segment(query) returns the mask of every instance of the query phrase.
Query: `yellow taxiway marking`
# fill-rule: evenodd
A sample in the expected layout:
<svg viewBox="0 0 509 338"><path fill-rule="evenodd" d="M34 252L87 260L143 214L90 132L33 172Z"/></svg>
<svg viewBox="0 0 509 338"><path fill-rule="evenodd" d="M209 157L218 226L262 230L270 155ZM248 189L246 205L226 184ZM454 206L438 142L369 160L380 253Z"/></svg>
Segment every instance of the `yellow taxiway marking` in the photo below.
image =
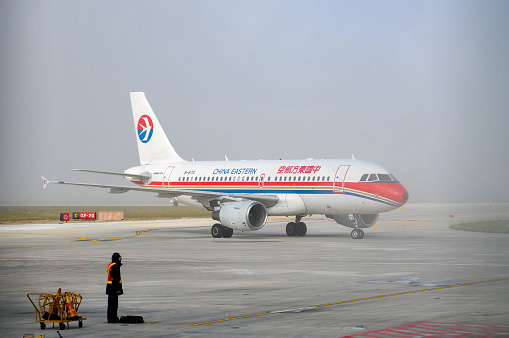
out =
<svg viewBox="0 0 509 338"><path fill-rule="evenodd" d="M292 312L297 312L317 308L329 306L356 302L376 299L396 296L419 293L424 292L436 291L440 290L473 285L487 283L509 280L509 278L502 278L498 279L475 282L433 288L420 290L410 291L398 293L374 296L370 297L355 299L323 304L309 306L296 308L276 311L272 311L261 313L242 316L236 317L225 318L211 321L196 323L188 324L189 325L205 325L222 322L240 319L250 318L273 314Z"/></svg>
<svg viewBox="0 0 509 338"><path fill-rule="evenodd" d="M109 238L105 238L91 239L90 238L77 235L71 235L55 233L33 233L5 232L2 234L14 235L37 236L49 236L53 237L57 236L61 237L74 238L80 241L96 242L99 241L111 241L122 240L139 236L147 232L154 231L167 230L179 228L180 229L184 228L187 229L195 228L199 228L204 227L199 225L187 226L181 226L186 224L186 222L177 222L173 223L165 223L159 224L162 228L154 228L142 230L134 231L134 235ZM128 226L133 227L132 224ZM33 247L31 245L26 247ZM18 226L23 226L22 224Z"/></svg>
<svg viewBox="0 0 509 338"><path fill-rule="evenodd" d="M128 236L118 237L114 238L94 239L89 239L85 237L77 237L79 240L92 242L101 241L106 241L121 240L123 239L136 237L146 232L158 230L162 230L160 229L146 229L148 230L144 230L136 231L134 235Z"/></svg>

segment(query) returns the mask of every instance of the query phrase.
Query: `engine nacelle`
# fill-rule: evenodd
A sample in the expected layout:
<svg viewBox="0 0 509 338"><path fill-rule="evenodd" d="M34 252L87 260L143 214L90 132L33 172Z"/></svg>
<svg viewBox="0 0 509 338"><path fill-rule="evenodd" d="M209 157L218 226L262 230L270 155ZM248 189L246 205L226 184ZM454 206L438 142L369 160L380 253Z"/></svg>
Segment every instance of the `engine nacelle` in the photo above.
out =
<svg viewBox="0 0 509 338"><path fill-rule="evenodd" d="M367 228L373 226L378 220L379 214L377 213L375 214L355 214L347 215L349 214L331 215L326 215L326 217L334 219L338 224L351 228L355 228L355 220L357 223L357 228Z"/></svg>
<svg viewBox="0 0 509 338"><path fill-rule="evenodd" d="M211 214L213 219L221 222L221 224L232 229L242 231L252 231L261 229L266 223L268 214L264 205L256 201L243 201L241 202L230 202L223 205L219 211L215 211Z"/></svg>

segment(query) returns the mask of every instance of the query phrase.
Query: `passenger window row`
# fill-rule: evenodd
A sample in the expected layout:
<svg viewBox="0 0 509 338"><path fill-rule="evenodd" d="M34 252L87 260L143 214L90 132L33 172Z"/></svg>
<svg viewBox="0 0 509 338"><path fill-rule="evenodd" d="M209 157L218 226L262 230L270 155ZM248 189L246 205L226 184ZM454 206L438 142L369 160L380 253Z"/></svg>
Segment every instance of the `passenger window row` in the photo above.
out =
<svg viewBox="0 0 509 338"><path fill-rule="evenodd" d="M258 176L236 176L222 177L224 176L200 177L202 176L196 177L189 176L185 177L179 177L177 181L189 181L202 182L225 181L239 181L246 182L253 181L257 181L261 178ZM330 176L325 177L325 176L320 177L320 176L277 176L274 178L274 182L280 181L309 181L330 181ZM266 181L269 182L271 181L271 177L269 176Z"/></svg>

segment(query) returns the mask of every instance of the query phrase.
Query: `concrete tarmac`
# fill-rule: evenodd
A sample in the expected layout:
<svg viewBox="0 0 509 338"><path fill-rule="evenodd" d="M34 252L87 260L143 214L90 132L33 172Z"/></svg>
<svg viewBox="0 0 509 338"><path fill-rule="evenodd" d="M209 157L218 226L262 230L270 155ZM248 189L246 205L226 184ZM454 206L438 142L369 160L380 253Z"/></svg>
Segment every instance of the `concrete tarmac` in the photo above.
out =
<svg viewBox="0 0 509 338"><path fill-rule="evenodd" d="M509 235L465 232L448 229L451 222L509 218L509 203L463 204L410 204L381 216L377 225L365 231L364 240L352 240L349 229L321 216L307 218L308 232L305 237L287 237L285 231L287 218L273 218L258 232L235 233L231 239L213 239L210 234L211 219L196 219L132 222L86 222L80 223L0 226L0 337L16 337L30 334L58 337L57 329L63 337L175 337L244 336L335 337L364 334L369 332L418 322L439 323L458 323L468 327L480 324L490 327L509 326ZM81 294L84 299L77 314L87 318L80 329L76 321L63 331L50 325L43 331L35 320L35 310L25 295L29 292L55 292L59 289ZM107 297L105 293L106 269L113 252L120 252L123 258L122 274L125 294L119 297L119 315L142 315L146 324L106 324Z"/></svg>

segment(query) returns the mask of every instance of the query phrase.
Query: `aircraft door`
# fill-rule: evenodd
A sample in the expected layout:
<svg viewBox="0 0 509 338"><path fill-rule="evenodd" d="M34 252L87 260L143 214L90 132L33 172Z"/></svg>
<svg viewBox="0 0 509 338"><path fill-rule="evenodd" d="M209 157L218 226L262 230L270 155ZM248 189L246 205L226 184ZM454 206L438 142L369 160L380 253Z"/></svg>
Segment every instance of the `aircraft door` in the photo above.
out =
<svg viewBox="0 0 509 338"><path fill-rule="evenodd" d="M168 188L170 187L170 178L171 174L175 167L173 166L168 166L163 175L163 181L162 183L163 187Z"/></svg>
<svg viewBox="0 0 509 338"><path fill-rule="evenodd" d="M346 178L346 176L350 166L348 165L342 165L340 166L339 166L336 173L334 177L334 193L344 193L344 182Z"/></svg>
<svg viewBox="0 0 509 338"><path fill-rule="evenodd" d="M259 188L264 188L265 179L265 175L264 173L260 175L259 180Z"/></svg>

